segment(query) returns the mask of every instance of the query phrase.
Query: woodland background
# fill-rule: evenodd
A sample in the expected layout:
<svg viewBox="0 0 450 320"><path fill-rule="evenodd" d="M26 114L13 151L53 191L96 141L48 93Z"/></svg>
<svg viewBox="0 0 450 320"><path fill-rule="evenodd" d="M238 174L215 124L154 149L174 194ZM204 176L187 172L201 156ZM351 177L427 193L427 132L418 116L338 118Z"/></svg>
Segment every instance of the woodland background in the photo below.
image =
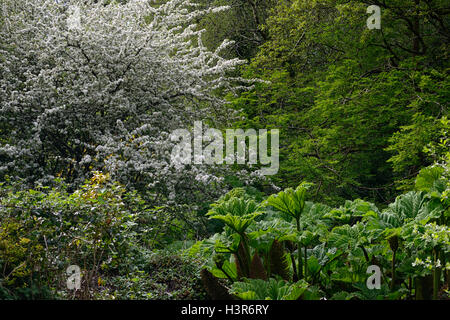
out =
<svg viewBox="0 0 450 320"><path fill-rule="evenodd" d="M448 109L449 95L449 2L444 0L337 0L95 1L1 0L0 33L0 299L353 299L448 299L449 277L450 150ZM170 161L170 132L178 128L191 128L197 119L214 128L280 129L280 171L274 176L261 177L253 174L256 168L243 165L187 166L177 169ZM66 268L77 264L82 270L81 290L68 290ZM369 290L366 285L367 266L378 265L382 272L381 289ZM381 7L381 29L367 29L368 5ZM69 3L81 7L81 29L68 29Z"/></svg>

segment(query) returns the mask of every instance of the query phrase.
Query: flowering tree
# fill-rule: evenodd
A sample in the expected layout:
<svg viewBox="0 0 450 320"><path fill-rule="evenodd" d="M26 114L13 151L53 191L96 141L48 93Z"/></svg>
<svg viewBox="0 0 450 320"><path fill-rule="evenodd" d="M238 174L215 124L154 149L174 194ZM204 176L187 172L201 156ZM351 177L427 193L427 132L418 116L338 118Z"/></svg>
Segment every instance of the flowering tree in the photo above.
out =
<svg viewBox="0 0 450 320"><path fill-rule="evenodd" d="M0 29L0 176L24 177L30 183L48 183L57 176L63 177L74 186L86 179L92 170L105 170L118 180L132 187L149 191L155 203L184 205L197 202L215 190L209 186L221 180L211 173L212 167L193 166L175 167L170 161L170 152L176 142L170 141L170 133L177 128L189 128L196 119L223 124L231 115L223 98L225 93L238 88L237 79L226 76L243 61L236 59L223 59L219 53L231 43L226 40L212 53L201 42L202 31L196 28L194 21L204 14L223 10L227 8L200 9L191 1L173 0L157 5L151 1L137 0L122 4L87 3L83 1L29 0L4 0ZM81 18L77 26L73 8L75 4Z"/></svg>

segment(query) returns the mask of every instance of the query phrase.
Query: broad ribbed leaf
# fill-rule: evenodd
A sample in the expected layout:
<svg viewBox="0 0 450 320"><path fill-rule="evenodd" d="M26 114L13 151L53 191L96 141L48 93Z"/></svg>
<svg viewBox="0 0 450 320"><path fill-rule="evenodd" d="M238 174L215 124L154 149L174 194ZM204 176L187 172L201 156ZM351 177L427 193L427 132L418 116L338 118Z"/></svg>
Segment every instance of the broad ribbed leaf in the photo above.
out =
<svg viewBox="0 0 450 320"><path fill-rule="evenodd" d="M438 218L443 211L442 205L430 202L425 192L416 192L412 191L396 198L395 202L389 205L387 209L380 214L379 221L379 227L383 229L388 228L397 228L402 226L409 222L415 222L424 224L433 219Z"/></svg>
<svg viewBox="0 0 450 320"><path fill-rule="evenodd" d="M241 198L232 198L227 201L214 205L207 215L210 216L210 219L214 219L222 221L229 227L236 232L240 234L246 231L246 230L256 217L263 213L259 210L260 208L258 204L252 200L245 199Z"/></svg>
<svg viewBox="0 0 450 320"><path fill-rule="evenodd" d="M248 279L244 282L235 282L232 286L230 293L237 295L240 298L246 300L250 299L253 300L296 300L304 293L308 286L306 282L301 281L291 284L281 280L278 281L272 278L267 281L259 279Z"/></svg>
<svg viewBox="0 0 450 320"><path fill-rule="evenodd" d="M297 220L299 219L304 209L305 205L306 192L309 185L304 183L303 183L294 190L292 188L288 188L282 191L275 195L270 196L267 200L266 205L269 205L273 207L277 210Z"/></svg>

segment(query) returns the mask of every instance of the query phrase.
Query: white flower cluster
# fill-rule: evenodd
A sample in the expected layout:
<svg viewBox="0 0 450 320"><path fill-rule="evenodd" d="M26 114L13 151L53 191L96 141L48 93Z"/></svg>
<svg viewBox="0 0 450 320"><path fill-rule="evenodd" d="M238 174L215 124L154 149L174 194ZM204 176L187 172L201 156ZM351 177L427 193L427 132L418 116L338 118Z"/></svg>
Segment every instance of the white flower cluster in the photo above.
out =
<svg viewBox="0 0 450 320"><path fill-rule="evenodd" d="M173 146L168 136L174 129L189 127L196 119L207 120L217 123L228 121L233 115L222 98L223 94L248 83L228 76L229 72L244 62L237 59L224 59L219 54L230 42L226 41L214 51L208 50L201 41L201 32L193 22L204 13L226 10L226 7L202 10L189 0L171 0L157 6L151 1L130 1L126 4L107 4L76 1L34 0L4 0L0 26L0 177L5 174L28 178L30 182L46 183L56 176L63 176L73 183L80 183L87 178L90 170L106 170L118 180L135 187L153 190L156 199L168 199L169 203L185 203L201 201L202 196L211 195L213 181L221 181L214 174L219 168L211 166L198 166L175 168L170 161L170 152ZM68 27L69 5L79 7L80 28Z"/></svg>
<svg viewBox="0 0 450 320"><path fill-rule="evenodd" d="M414 262L412 264L413 267L417 267L420 266L426 269L430 270L443 267L441 263L440 259L437 259L435 263L432 260L430 256L428 256L425 260L425 261L419 258L416 258ZM450 263L447 262L445 266L446 271L447 270L450 270Z"/></svg>
<svg viewBox="0 0 450 320"><path fill-rule="evenodd" d="M429 250L437 248L447 253L450 249L450 228L445 225L439 225L435 223L429 223L423 226L415 225L411 233L416 237L418 242L420 246ZM429 255L425 260L418 257L417 256L415 260L412 264L413 267L421 267L425 269L431 270L435 268L445 267L446 269L450 269L450 265L448 261L444 267L438 257L434 262Z"/></svg>

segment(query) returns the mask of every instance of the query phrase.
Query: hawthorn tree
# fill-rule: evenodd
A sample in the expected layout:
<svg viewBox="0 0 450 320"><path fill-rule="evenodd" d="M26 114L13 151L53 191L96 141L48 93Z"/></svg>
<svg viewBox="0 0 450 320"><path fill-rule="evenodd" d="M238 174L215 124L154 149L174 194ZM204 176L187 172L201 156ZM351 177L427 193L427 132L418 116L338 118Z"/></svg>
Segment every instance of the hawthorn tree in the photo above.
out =
<svg viewBox="0 0 450 320"><path fill-rule="evenodd" d="M170 140L170 134L174 129L191 127L196 119L213 124L223 124L233 117L224 100L224 94L249 84L226 75L243 61L236 59L224 59L219 53L232 42L226 40L214 51L208 50L202 43L202 31L193 23L198 17L227 9L223 7L200 9L192 1L172 0L157 4L152 1L129 1L125 4L100 2L40 0L4 0L0 28L0 177L22 178L28 184L38 183L49 184L56 177L63 177L73 188L83 182L93 170L107 171L117 180L132 188L145 191L154 205L183 206L197 204L221 191L221 180L212 166L193 166L175 167L170 160L171 150L176 142ZM70 24L74 17L73 5L77 6L80 16L79 24Z"/></svg>

